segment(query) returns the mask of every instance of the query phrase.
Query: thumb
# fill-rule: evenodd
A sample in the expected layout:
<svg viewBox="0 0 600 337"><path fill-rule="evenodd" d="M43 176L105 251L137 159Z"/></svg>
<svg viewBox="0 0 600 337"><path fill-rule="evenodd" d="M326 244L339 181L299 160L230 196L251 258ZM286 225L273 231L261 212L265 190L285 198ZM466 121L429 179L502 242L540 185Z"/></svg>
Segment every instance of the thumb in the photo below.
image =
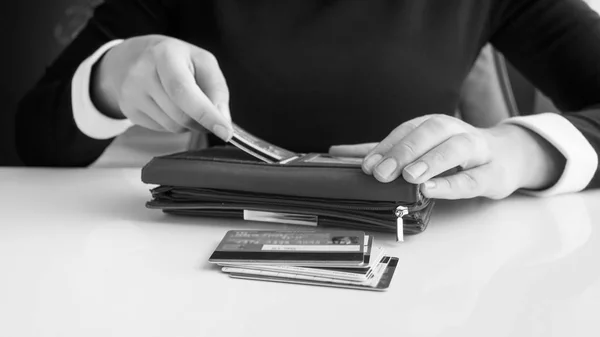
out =
<svg viewBox="0 0 600 337"><path fill-rule="evenodd" d="M330 155L338 156L353 157L364 157L379 143L362 143L364 144L346 145L338 145L330 147L329 152Z"/></svg>

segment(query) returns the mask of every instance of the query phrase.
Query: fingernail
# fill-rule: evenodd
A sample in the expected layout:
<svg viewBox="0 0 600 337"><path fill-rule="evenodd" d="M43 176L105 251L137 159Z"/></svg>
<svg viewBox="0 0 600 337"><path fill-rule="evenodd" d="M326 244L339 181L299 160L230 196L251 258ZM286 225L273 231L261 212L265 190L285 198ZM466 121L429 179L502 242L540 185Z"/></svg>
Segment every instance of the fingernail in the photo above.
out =
<svg viewBox="0 0 600 337"><path fill-rule="evenodd" d="M380 162L383 157L379 154L375 154L370 156L365 160L363 167L368 171L371 172L373 168L376 164Z"/></svg>
<svg viewBox="0 0 600 337"><path fill-rule="evenodd" d="M436 183L435 182L430 180L430 181L425 182L424 185L426 189L434 189L436 187Z"/></svg>
<svg viewBox="0 0 600 337"><path fill-rule="evenodd" d="M428 169L428 165L426 163L422 162L418 162L416 163L408 166L404 169L406 173L407 173L414 179L416 179L423 175L427 170Z"/></svg>
<svg viewBox="0 0 600 337"><path fill-rule="evenodd" d="M222 125L221 125L218 124L213 127L213 133L220 138L225 141L228 142L230 139L231 138L230 133L228 129Z"/></svg>
<svg viewBox="0 0 600 337"><path fill-rule="evenodd" d="M381 177L385 179L389 178L396 169L398 165L394 158L389 158L387 159L377 166L376 171Z"/></svg>

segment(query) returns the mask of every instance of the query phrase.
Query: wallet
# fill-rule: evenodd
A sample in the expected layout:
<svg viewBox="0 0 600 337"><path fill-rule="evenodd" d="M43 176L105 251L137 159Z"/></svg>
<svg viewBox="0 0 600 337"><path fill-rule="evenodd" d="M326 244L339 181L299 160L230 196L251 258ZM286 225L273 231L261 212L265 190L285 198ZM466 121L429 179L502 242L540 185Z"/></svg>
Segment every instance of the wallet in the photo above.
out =
<svg viewBox="0 0 600 337"><path fill-rule="evenodd" d="M416 234L424 231L428 225L434 201L423 196L418 185L407 183L401 177L390 183L381 183L361 170L362 159L338 157L316 153L303 154L281 163L269 163L261 161L234 147L222 146L195 151L183 152L154 158L142 169L142 181L147 184L159 185L151 190L152 199L145 205L149 208L162 210L167 213L209 217L238 218L248 220L317 227L335 227L368 231L396 233L398 241L402 241L404 234Z"/></svg>

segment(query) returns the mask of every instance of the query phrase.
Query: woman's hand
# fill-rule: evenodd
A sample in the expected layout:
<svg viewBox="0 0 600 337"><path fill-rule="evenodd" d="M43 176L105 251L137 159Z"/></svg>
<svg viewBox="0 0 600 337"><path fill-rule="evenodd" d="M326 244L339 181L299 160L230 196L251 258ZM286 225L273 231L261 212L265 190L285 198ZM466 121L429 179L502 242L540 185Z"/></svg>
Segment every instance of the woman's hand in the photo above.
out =
<svg viewBox="0 0 600 337"><path fill-rule="evenodd" d="M476 128L456 118L444 115L427 115L404 123L378 144L345 145L332 147L330 151L331 155L348 156L364 156L363 171L375 177L378 181L386 183L395 180L401 175L408 182L422 185L421 189L424 195L431 198L452 199L469 198L483 196L495 199L504 198L520 188L539 189L549 187L557 181L564 168L565 159L554 147L535 133L515 125L505 124L487 129ZM456 167L460 167L459 171L453 174L439 177L438 175Z"/></svg>
<svg viewBox="0 0 600 337"><path fill-rule="evenodd" d="M134 123L158 131L181 132L191 130L201 130L205 128L212 131L219 137L226 141L232 136L232 129L229 110L229 91L216 59L210 52L176 39L163 36L154 35L131 38L107 52L97 66L93 76L91 91L94 103L104 114L116 118L126 117Z"/></svg>

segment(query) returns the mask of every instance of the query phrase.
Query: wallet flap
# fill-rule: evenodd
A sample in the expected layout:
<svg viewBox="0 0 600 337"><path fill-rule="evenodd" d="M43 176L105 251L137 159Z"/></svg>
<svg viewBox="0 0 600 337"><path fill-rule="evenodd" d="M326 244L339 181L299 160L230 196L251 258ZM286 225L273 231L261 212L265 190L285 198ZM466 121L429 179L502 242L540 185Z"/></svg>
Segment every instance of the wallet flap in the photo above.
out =
<svg viewBox="0 0 600 337"><path fill-rule="evenodd" d="M142 169L142 179L143 183L168 186L191 187L283 195L329 199L335 199L413 203L421 200L418 185L408 183L401 178L389 183L381 183L364 173L360 167L340 166L323 166L270 164L259 161L236 148L221 147L189 152L184 152L155 158Z"/></svg>

